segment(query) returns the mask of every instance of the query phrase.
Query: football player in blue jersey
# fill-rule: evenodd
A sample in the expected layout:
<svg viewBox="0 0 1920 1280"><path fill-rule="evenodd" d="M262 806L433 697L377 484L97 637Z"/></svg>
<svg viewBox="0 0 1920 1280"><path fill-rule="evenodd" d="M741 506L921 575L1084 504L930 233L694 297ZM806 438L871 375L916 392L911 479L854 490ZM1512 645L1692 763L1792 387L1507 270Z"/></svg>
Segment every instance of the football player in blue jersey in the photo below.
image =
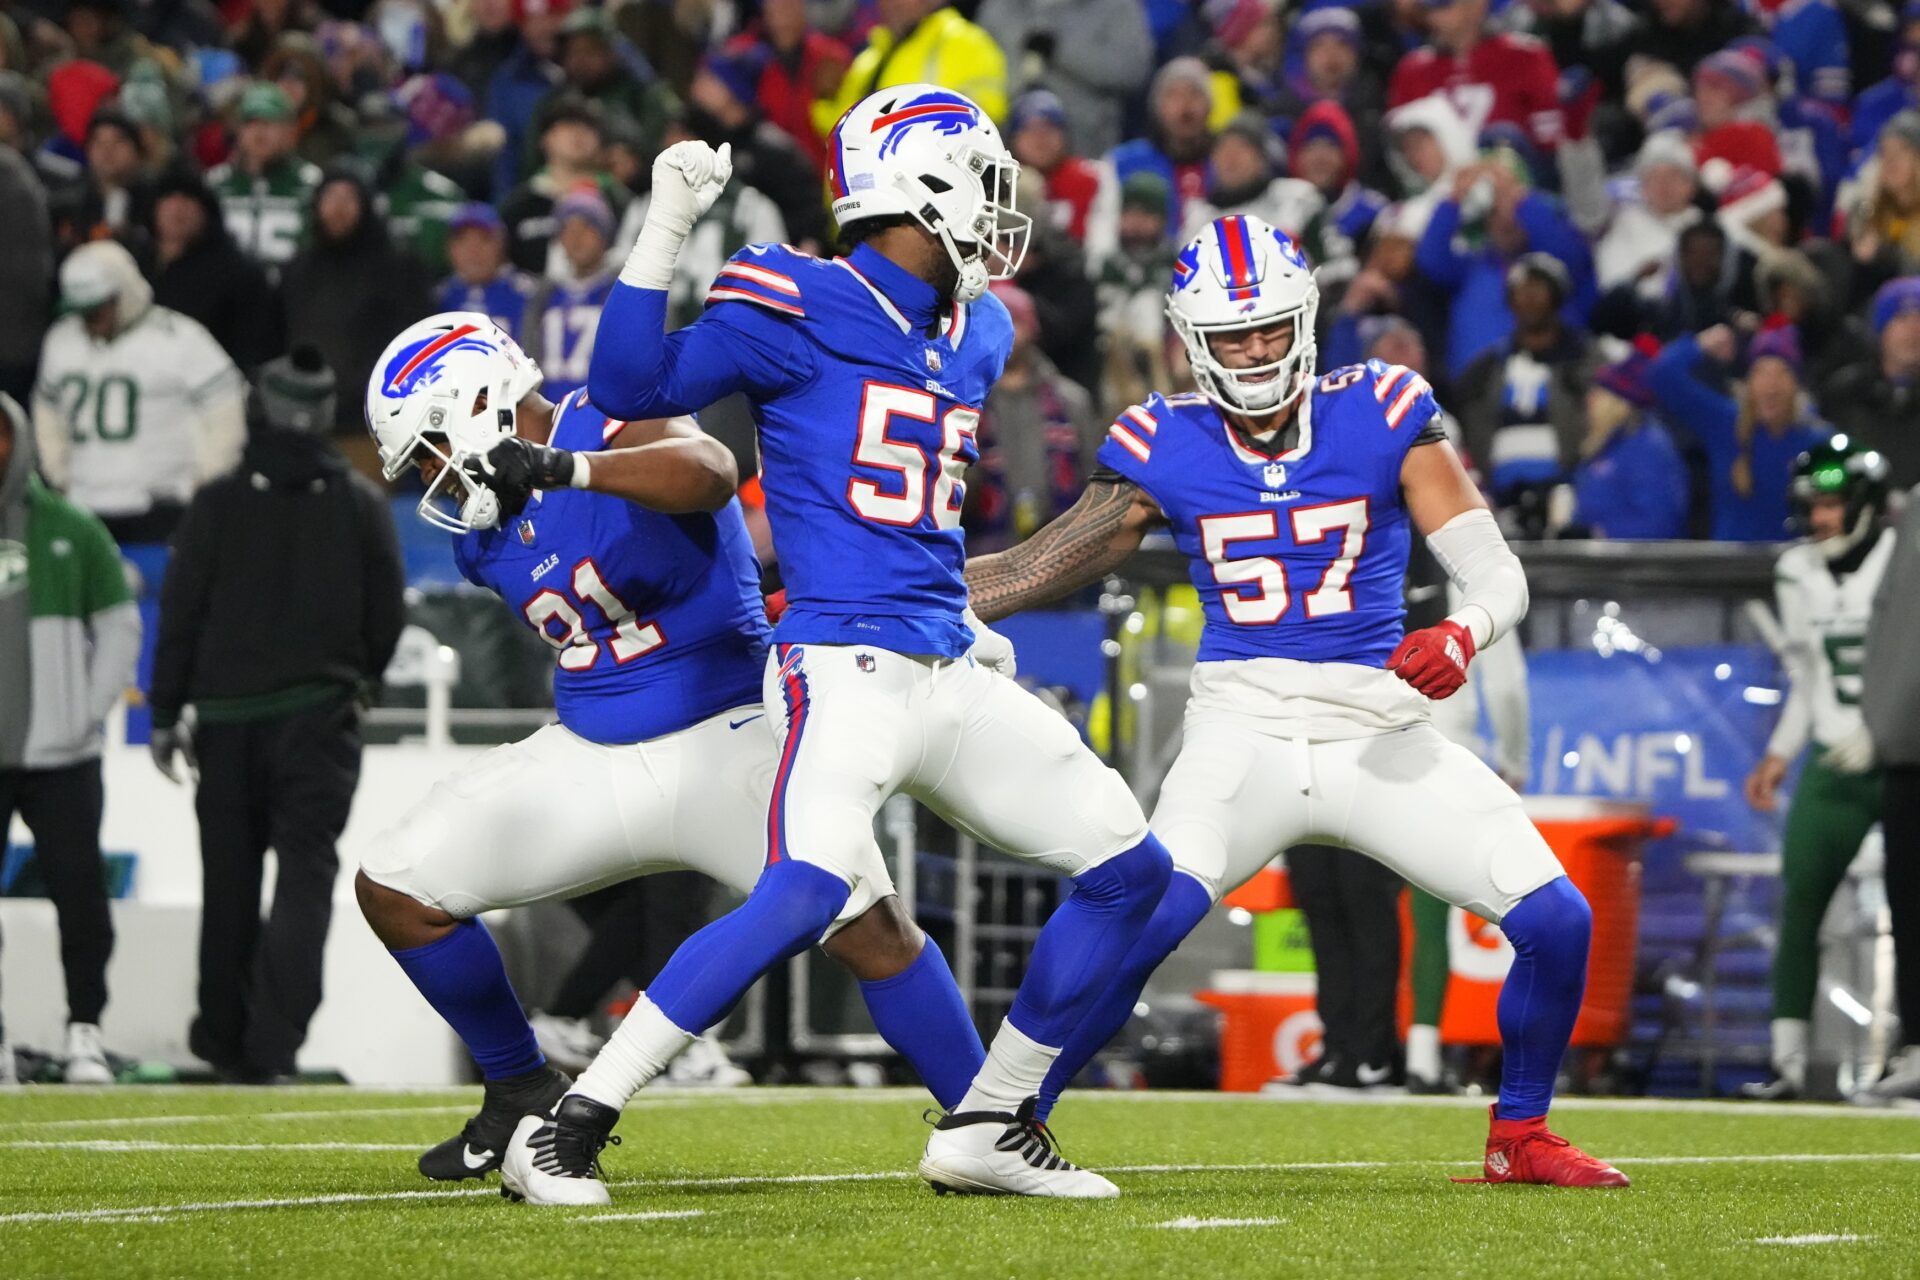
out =
<svg viewBox="0 0 1920 1280"><path fill-rule="evenodd" d="M1066 720L990 665L1011 649L968 621L959 520L980 405L1010 355L1011 320L986 285L1013 272L1024 250L1027 221L1011 209L1016 168L991 121L967 97L928 84L874 93L844 114L831 137L833 212L851 251L828 261L770 244L744 249L715 277L701 318L668 336L665 329L673 267L689 229L729 179L728 152L680 142L656 158L648 217L606 310L587 385L596 405L634 418L695 410L733 392L745 392L758 424L767 512L787 591L764 686L781 753L763 841L767 868L747 903L684 943L549 1120L523 1120L502 1173L537 1202L604 1202L592 1163L626 1101L702 1029L720 1019L766 968L816 941L854 895L890 890L871 824L886 797L906 791L984 842L1072 877L1075 889L1044 927L1013 1005L964 1096L930 1135L919 1170L938 1190L1099 1198L1118 1194L1112 1182L1061 1160L1033 1113L1039 1088L1065 1041L1135 941L1165 887L1171 864L1123 780L1094 756Z"/></svg>
<svg viewBox="0 0 1920 1280"><path fill-rule="evenodd" d="M1176 872L1145 933L1092 1015L1077 1028L1041 1094L1041 1111L1127 1020L1148 977L1218 900L1291 845L1310 841L1348 846L1376 858L1421 888L1500 925L1517 953L1497 1006L1505 1058L1484 1161L1486 1180L1624 1187L1627 1178L1549 1132L1545 1117L1584 991L1592 916L1512 791L1469 751L1446 740L1429 722L1430 702L1459 690L1473 655L1519 623L1528 604L1525 575L1441 429L1431 389L1409 368L1372 361L1316 376L1313 330L1319 297L1308 264L1291 238L1253 217L1229 216L1210 223L1178 256L1166 310L1203 394L1155 396L1119 415L1098 455L1102 465L1077 505L1021 546L971 562L966 572L975 610L990 619L1063 595L1119 567L1151 528L1169 527L1202 600L1204 623L1179 755L1164 782L1153 823L1172 853ZM1445 621L1404 635L1403 583L1413 529L1423 535L1464 598Z"/></svg>
<svg viewBox="0 0 1920 1280"><path fill-rule="evenodd" d="M556 724L490 752L442 781L368 849L355 884L365 918L424 997L461 1036L486 1078L483 1107L461 1132L422 1156L420 1171L437 1180L479 1177L498 1165L520 1117L552 1107L571 1081L544 1062L479 912L576 894L651 871L698 869L744 895L762 873L762 830L777 757L760 703L767 634L756 565L735 493L732 455L686 419L613 422L575 390L554 405L539 394L541 370L483 314L438 314L403 331L377 364L366 395L367 416L390 480L416 468L428 484L419 515L453 534L460 572L500 597L554 649ZM878 1030L915 1068L942 1105L956 1105L984 1051L943 956L906 917L884 881L859 884L824 930L824 949L856 974Z"/></svg>

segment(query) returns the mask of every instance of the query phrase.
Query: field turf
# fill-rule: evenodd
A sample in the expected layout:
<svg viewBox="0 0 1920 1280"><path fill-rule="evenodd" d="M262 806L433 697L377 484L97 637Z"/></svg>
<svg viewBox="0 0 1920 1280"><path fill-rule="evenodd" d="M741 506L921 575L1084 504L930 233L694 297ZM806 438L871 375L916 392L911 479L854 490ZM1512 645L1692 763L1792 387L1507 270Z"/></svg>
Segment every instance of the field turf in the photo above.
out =
<svg viewBox="0 0 1920 1280"><path fill-rule="evenodd" d="M496 1183L428 1184L412 1167L416 1151L457 1129L478 1090L407 1094L339 1089L45 1088L0 1092L0 1274L11 1280L55 1276L409 1277L866 1277L1593 1276L1920 1276L1920 1112L1865 1112L1838 1107L1568 1102L1556 1124L1579 1144L1615 1160L1636 1180L1632 1190L1600 1192L1451 1184L1447 1175L1476 1173L1485 1111L1452 1101L1340 1103L1165 1093L1072 1095L1054 1118L1068 1156L1115 1176L1122 1199L1083 1204L935 1196L910 1173L925 1135L919 1092L760 1089L720 1095L652 1093L630 1106L606 1160L615 1202L610 1210L544 1210L502 1201Z"/></svg>

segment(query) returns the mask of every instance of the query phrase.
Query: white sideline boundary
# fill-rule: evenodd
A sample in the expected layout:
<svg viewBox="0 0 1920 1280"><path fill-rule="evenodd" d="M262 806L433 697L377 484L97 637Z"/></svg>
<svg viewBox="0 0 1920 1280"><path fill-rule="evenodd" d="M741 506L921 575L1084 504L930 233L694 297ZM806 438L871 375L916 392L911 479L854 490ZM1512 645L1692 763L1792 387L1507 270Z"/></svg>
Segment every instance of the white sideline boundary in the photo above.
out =
<svg viewBox="0 0 1920 1280"><path fill-rule="evenodd" d="M1584 1112L1660 1113L1870 1120L1920 1120L1920 1108L1868 1108L1839 1103L1814 1104L1681 1099L1562 1097L1554 1100L1555 1113ZM85 1117L45 1120L0 1118L0 1132L136 1125L166 1126L239 1121L303 1122L318 1119L347 1119L470 1114L478 1105L478 1093L469 1102L385 1107L286 1109L251 1113L212 1113ZM1284 1106L1321 1104L1335 1106L1452 1108L1484 1111L1492 1100L1486 1097L1412 1097L1401 1095L1371 1095L1351 1098L1168 1090L1075 1090L1067 1098L1070 1110L1086 1104L1120 1106L1158 1102L1204 1103L1227 1106ZM683 1108L700 1105L777 1106L827 1102L837 1104L932 1104L922 1089L907 1087L872 1089L780 1086L735 1090L650 1090L629 1102L626 1109ZM446 1092L359 1090L348 1087L310 1087L257 1091L268 1096L278 1092L290 1098L446 1097ZM208 1086L121 1086L113 1092L205 1099ZM0 1090L0 1112L10 1094Z"/></svg>
<svg viewBox="0 0 1920 1280"><path fill-rule="evenodd" d="M191 1213L494 1196L498 1189L490 1185L481 1187L333 1194L284 1198L21 1212L0 1214L0 1225L100 1221L160 1221ZM1349 1161L1200 1164L1152 1164L1104 1167L1103 1172L1125 1174L1233 1172L1271 1172L1474 1167L1479 1162L1464 1160L1379 1160ZM608 1185L640 1191L665 1188L708 1188L910 1180L919 1176L912 1169L828 1174L746 1175L728 1177L618 1180ZM1612 1162L1640 1165L1903 1162L1920 1161L1920 1152L1899 1153L1770 1153L1682 1156L1616 1157ZM1754 1243L1801 1243L1796 1238L1754 1240Z"/></svg>

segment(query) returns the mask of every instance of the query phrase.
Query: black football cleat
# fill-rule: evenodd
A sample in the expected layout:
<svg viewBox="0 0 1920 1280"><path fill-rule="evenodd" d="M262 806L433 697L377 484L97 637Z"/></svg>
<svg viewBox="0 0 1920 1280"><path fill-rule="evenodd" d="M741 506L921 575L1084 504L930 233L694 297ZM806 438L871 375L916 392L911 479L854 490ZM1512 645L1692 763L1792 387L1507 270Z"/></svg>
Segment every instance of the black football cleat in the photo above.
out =
<svg viewBox="0 0 1920 1280"><path fill-rule="evenodd" d="M440 1182L479 1178L500 1167L514 1130L524 1115L549 1112L570 1087L572 1080L557 1068L545 1065L524 1075L485 1082L482 1109L468 1121L459 1134L436 1145L419 1157L418 1166L422 1175Z"/></svg>

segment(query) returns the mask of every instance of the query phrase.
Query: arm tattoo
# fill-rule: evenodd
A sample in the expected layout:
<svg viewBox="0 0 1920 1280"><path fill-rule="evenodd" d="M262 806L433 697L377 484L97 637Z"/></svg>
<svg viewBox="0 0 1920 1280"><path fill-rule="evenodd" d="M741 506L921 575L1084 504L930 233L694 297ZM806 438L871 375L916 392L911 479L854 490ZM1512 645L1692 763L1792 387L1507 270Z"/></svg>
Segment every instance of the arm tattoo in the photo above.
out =
<svg viewBox="0 0 1920 1280"><path fill-rule="evenodd" d="M1027 541L1007 550L968 562L965 573L973 608L987 622L1059 598L1101 578L1124 561L1133 549L1125 539L1116 540L1139 493L1134 484L1095 481L1088 486L1074 506Z"/></svg>

